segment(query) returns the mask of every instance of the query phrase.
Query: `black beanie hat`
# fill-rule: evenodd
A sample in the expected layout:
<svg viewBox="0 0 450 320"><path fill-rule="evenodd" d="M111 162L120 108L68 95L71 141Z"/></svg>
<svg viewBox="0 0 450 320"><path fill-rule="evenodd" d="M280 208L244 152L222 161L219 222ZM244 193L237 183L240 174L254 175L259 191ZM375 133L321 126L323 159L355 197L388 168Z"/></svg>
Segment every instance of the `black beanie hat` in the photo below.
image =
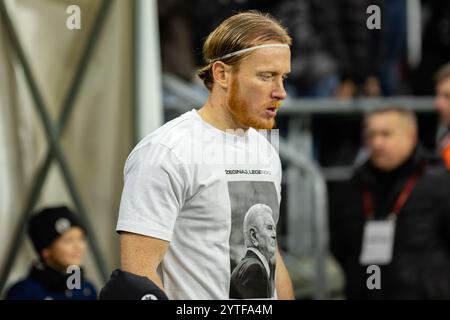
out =
<svg viewBox="0 0 450 320"><path fill-rule="evenodd" d="M41 255L41 251L51 245L53 241L63 234L71 228L76 226L81 228L84 230L76 215L70 211L66 206L58 207L46 208L30 218L28 232L34 247L38 254Z"/></svg>

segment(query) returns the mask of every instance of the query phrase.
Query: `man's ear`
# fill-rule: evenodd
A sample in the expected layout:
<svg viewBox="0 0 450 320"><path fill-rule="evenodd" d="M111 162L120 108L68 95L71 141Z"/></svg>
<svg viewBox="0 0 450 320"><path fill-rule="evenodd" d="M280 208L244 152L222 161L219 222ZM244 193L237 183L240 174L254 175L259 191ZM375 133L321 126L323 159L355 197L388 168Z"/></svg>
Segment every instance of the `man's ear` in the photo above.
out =
<svg viewBox="0 0 450 320"><path fill-rule="evenodd" d="M250 231L250 235L251 243L256 247L258 247L258 241L256 236L256 232L254 228L251 228Z"/></svg>
<svg viewBox="0 0 450 320"><path fill-rule="evenodd" d="M231 73L232 67L226 64L221 61L217 61L215 62L214 62L211 68L212 74L213 77L215 82L223 89L227 89L228 87L229 80L231 76Z"/></svg>

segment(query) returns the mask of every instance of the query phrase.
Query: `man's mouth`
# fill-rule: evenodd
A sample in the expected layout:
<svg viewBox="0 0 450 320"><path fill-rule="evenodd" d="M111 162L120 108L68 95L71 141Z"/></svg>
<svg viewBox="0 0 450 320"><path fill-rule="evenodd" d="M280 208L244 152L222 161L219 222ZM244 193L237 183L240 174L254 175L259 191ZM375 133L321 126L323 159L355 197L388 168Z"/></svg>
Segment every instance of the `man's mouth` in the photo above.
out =
<svg viewBox="0 0 450 320"><path fill-rule="evenodd" d="M275 117L277 112L278 107L270 107L266 109L266 114L270 117Z"/></svg>

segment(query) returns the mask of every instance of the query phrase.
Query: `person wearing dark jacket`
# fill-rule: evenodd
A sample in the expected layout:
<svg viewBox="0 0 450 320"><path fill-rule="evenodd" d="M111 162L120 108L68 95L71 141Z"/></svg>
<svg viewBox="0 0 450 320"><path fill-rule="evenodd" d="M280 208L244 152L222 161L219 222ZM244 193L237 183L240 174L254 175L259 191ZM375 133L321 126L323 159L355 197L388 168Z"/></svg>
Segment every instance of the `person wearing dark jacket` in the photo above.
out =
<svg viewBox="0 0 450 320"><path fill-rule="evenodd" d="M422 20L421 23L423 27L422 36L422 52L419 66L412 73L413 94L421 96L433 95L434 86L433 77L437 70L444 64L448 62L450 55L450 2L446 0L425 0L421 1Z"/></svg>
<svg viewBox="0 0 450 320"><path fill-rule="evenodd" d="M31 218L28 231L34 247L39 256L39 262L33 266L26 279L20 281L12 286L7 293L6 300L96 300L97 295L95 287L85 278L80 265L86 250L85 237L85 231L75 215L66 207L46 208Z"/></svg>
<svg viewBox="0 0 450 320"><path fill-rule="evenodd" d="M440 121L441 125L441 132L438 132L438 137L437 146L438 152L442 157L447 167L450 168L450 62L447 62L445 65L441 66L436 75L436 91L435 106L439 114Z"/></svg>
<svg viewBox="0 0 450 320"><path fill-rule="evenodd" d="M347 99L357 95L377 96L381 95L380 80L380 73L386 54L386 47L384 25L384 20L381 29L368 30L367 25L367 8L371 5L377 5L383 13L386 5L383 0L342 0L334 1L319 0L310 2L315 14L313 18L317 33L330 56L335 58L340 76L340 83L337 89L336 96L342 99ZM382 21L385 15L381 14Z"/></svg>
<svg viewBox="0 0 450 320"><path fill-rule="evenodd" d="M292 48L292 59L291 72L287 81L290 94L303 97L328 97L333 96L339 82L338 67L338 61L329 51L324 40L324 34L317 31L325 29L327 25L317 25L324 21L318 17L323 13L316 9L317 3L325 0L316 1L306 0L285 0L277 1L272 13L285 24L294 40Z"/></svg>
<svg viewBox="0 0 450 320"><path fill-rule="evenodd" d="M345 294L348 299L450 299L450 175L440 159L429 154L417 143L417 123L413 113L403 108L389 108L373 112L366 117L365 128L366 144L370 155L368 161L358 168L352 179L331 198L330 239L331 250L342 266L346 276ZM381 241L385 240L383 254L369 249L369 243L380 245L368 237L368 224L376 222L395 227L377 235ZM380 286L374 288L368 285L368 279L371 275L368 271L368 265L377 265L380 269Z"/></svg>

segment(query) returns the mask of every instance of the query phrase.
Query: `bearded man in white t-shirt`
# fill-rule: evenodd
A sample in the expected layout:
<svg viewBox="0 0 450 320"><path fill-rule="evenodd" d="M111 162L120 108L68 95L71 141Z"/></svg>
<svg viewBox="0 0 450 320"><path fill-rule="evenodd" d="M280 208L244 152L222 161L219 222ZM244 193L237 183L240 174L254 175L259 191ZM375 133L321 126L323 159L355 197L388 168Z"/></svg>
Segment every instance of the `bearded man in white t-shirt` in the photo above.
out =
<svg viewBox="0 0 450 320"><path fill-rule="evenodd" d="M231 273L245 253L245 242L243 238L243 226L244 214L251 205L260 203L269 207L273 213L273 223L277 223L281 198L281 163L277 152L260 130L271 130L275 125L275 116L282 100L286 98L283 81L290 71L290 51L291 39L284 28L269 15L252 11L234 15L226 20L209 35L203 47L205 65L198 73L210 92L207 102L198 110L194 109L167 123L143 139L130 154L125 165L123 190L117 227L121 239L121 268L115 272L100 297L109 298L131 297L151 299L230 299ZM275 290L268 296L258 292L245 298L293 299L292 283L278 250L276 250L274 273ZM139 290L147 286L147 290Z"/></svg>

